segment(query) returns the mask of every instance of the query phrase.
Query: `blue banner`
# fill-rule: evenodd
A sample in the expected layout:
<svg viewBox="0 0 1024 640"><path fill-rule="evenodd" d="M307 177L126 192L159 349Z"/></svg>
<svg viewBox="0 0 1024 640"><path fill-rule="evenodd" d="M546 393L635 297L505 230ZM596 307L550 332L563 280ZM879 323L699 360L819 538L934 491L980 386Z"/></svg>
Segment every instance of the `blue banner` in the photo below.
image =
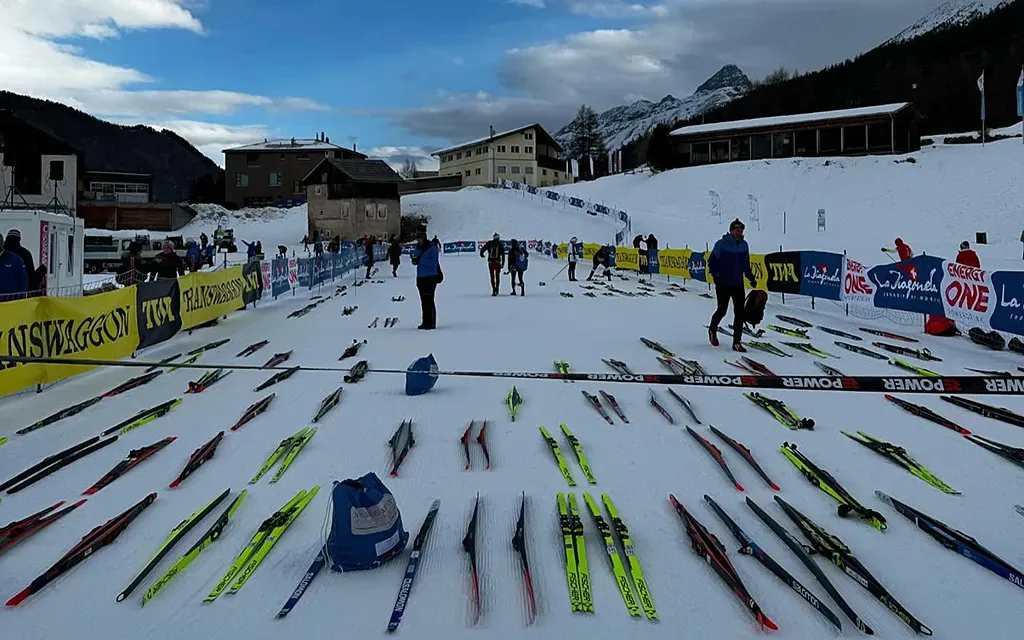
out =
<svg viewBox="0 0 1024 640"><path fill-rule="evenodd" d="M271 291L272 295L275 299L279 296L289 291L290 287L288 269L288 257L280 257L271 260Z"/></svg>
<svg viewBox="0 0 1024 640"><path fill-rule="evenodd" d="M658 251L654 249L647 250L647 273L652 274L659 274L659 266Z"/></svg>
<svg viewBox="0 0 1024 640"><path fill-rule="evenodd" d="M990 323L992 329L999 331L1005 331L1017 334L1024 334L1024 272L1008 271L998 271L991 274L995 298Z"/></svg>
<svg viewBox="0 0 1024 640"><path fill-rule="evenodd" d="M705 257L703 253L696 252L692 252L688 261L687 268L693 280L701 282L707 282L706 270L707 268Z"/></svg>
<svg viewBox="0 0 1024 640"><path fill-rule="evenodd" d="M443 243L442 248L444 254L472 253L476 251L477 242L473 241L457 241L455 242L447 242Z"/></svg>
<svg viewBox="0 0 1024 640"><path fill-rule="evenodd" d="M839 301L842 296L842 272L844 261L844 256L839 254L815 251L805 251L801 253L800 264L802 271L799 281L799 294L819 298Z"/></svg>
<svg viewBox="0 0 1024 640"><path fill-rule="evenodd" d="M920 256L900 263L878 265L868 270L868 278L875 286L874 306L878 308L892 309L932 315L944 315L944 308L940 293L943 276L942 259L930 256Z"/></svg>

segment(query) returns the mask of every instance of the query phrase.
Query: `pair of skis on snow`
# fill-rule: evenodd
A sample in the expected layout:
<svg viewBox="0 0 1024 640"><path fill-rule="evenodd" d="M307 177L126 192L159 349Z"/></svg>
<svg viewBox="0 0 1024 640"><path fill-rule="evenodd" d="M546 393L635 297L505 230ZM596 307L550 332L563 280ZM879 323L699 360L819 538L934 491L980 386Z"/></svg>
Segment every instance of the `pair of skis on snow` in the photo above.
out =
<svg viewBox="0 0 1024 640"><path fill-rule="evenodd" d="M484 420L480 428L477 436L473 438L472 433L476 422L474 419L468 426L460 440L465 456L465 470L471 470L471 461L470 448L471 440L475 440L481 447L485 460L485 470L489 470L491 465L486 435L488 421Z"/></svg>
<svg viewBox="0 0 1024 640"><path fill-rule="evenodd" d="M305 427L291 436L283 439L250 481L249 484L255 484L280 461L280 465L269 483L277 483L294 461L300 451L304 448L317 432L317 427Z"/></svg>
<svg viewBox="0 0 1024 640"><path fill-rule="evenodd" d="M388 328L396 326L398 322L398 317L385 317L383 327ZM368 325L367 329L378 328L379 326L380 317L378 316Z"/></svg>
<svg viewBox="0 0 1024 640"><path fill-rule="evenodd" d="M591 469L580 442L565 424L561 424L560 429L576 455L577 461L585 477L590 484L597 484L596 479ZM569 468L557 442L542 424L539 431L552 452L560 472L570 487L576 486L576 482Z"/></svg>

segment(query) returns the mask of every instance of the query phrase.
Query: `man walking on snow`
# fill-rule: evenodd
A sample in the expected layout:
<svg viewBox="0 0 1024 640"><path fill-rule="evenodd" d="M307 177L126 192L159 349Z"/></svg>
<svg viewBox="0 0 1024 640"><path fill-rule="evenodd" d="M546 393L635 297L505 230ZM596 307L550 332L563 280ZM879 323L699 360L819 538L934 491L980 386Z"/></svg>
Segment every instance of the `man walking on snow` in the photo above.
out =
<svg viewBox="0 0 1024 640"><path fill-rule="evenodd" d="M493 297L499 295L499 291L501 271L505 262L505 249L498 233L495 233L492 239L483 246L480 251L480 256L484 257L486 253Z"/></svg>
<svg viewBox="0 0 1024 640"><path fill-rule="evenodd" d="M742 345L743 313L745 296L744 277L755 287L756 280L749 262L749 248L744 238L744 224L737 218L730 224L729 232L716 242L708 260L707 267L713 278L716 290L717 307L710 321L709 340L712 345L717 347L719 343L717 335L719 324L727 313L730 300L732 301L734 313L733 330L733 351L746 352Z"/></svg>

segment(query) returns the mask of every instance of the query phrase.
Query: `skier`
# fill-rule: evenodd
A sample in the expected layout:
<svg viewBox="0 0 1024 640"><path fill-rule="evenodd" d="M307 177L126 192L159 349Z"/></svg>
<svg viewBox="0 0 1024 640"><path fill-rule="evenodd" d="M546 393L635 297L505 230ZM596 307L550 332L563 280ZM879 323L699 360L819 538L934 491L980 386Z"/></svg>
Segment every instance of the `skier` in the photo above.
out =
<svg viewBox="0 0 1024 640"><path fill-rule="evenodd" d="M914 257L914 253L909 245L905 244L902 238L897 237L894 242L899 260L902 261L908 260Z"/></svg>
<svg viewBox="0 0 1024 640"><path fill-rule="evenodd" d="M278 245L278 257L281 258L286 258L287 256L287 246L283 245Z"/></svg>
<svg viewBox="0 0 1024 640"><path fill-rule="evenodd" d="M498 233L494 233L492 239L483 245L480 251L480 257L484 257L485 252L487 255L488 266L492 291L492 296L498 296L500 285L500 273L504 265L505 259L505 249Z"/></svg>
<svg viewBox="0 0 1024 640"><path fill-rule="evenodd" d="M154 274L154 279L175 279L179 276L185 275L185 263L177 254L173 243L168 240L163 243L162 250L154 259L150 267L150 271Z"/></svg>
<svg viewBox="0 0 1024 640"><path fill-rule="evenodd" d="M577 244L578 240L576 236L573 236L569 241L567 249L568 271L568 277L570 282L577 281L575 276L577 263L579 258L579 250Z"/></svg>
<svg viewBox="0 0 1024 640"><path fill-rule="evenodd" d="M749 260L749 247L743 235L746 227L738 218L730 223L729 232L716 242L707 263L707 268L714 280L716 291L717 307L710 321L709 340L714 347L719 345L717 334L719 324L726 314L731 299L734 311L733 334L733 350L740 352L746 351L742 344L743 314L745 297L744 278L748 280L753 288L756 282Z"/></svg>
<svg viewBox="0 0 1024 640"><path fill-rule="evenodd" d="M980 268L980 260L976 252L971 249L969 244L967 241L963 241L959 247L959 251L956 257L956 263L974 267L976 268Z"/></svg>
<svg viewBox="0 0 1024 640"><path fill-rule="evenodd" d="M393 277L397 277L397 270L401 263L402 247L398 240L397 236L392 236L388 251L389 261L392 267Z"/></svg>
<svg viewBox="0 0 1024 640"><path fill-rule="evenodd" d="M0 302L23 298L28 290L28 273L23 260L15 253L0 246Z"/></svg>
<svg viewBox="0 0 1024 640"><path fill-rule="evenodd" d="M371 277L371 271L374 264L374 239L372 235L367 235L364 240L364 249L367 257L365 278L368 279Z"/></svg>
<svg viewBox="0 0 1024 640"><path fill-rule="evenodd" d="M435 297L436 287L444 280L439 261L438 249L423 234L420 238L410 260L417 266L417 288L421 301L422 321L417 329L430 330L436 329L436 316Z"/></svg>
<svg viewBox="0 0 1024 640"><path fill-rule="evenodd" d="M606 277L609 282L611 281L611 270L610 265L611 255L608 246L601 246L595 253L593 257L592 269L586 280L591 282L599 265L605 269L601 275Z"/></svg>
<svg viewBox="0 0 1024 640"><path fill-rule="evenodd" d="M511 277L511 295L516 296L516 275L518 274L519 284L521 295L525 296L525 289L523 279L523 274L528 266L528 256L525 243L521 245L516 239L512 239L510 250L508 256L508 272Z"/></svg>

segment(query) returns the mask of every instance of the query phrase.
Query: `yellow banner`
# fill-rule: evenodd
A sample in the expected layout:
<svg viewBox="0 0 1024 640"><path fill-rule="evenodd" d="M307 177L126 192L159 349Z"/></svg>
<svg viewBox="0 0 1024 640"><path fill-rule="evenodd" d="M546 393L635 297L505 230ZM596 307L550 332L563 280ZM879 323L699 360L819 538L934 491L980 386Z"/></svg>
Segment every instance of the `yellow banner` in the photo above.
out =
<svg viewBox="0 0 1024 640"><path fill-rule="evenodd" d="M640 260L639 250L634 248L620 247L616 247L616 267L620 269L625 269L639 272ZM646 255L644 261L646 265Z"/></svg>
<svg viewBox="0 0 1024 640"><path fill-rule="evenodd" d="M659 265L659 274L681 277L685 279L691 279L688 267L688 265L692 252L690 249L666 249L659 251L658 255Z"/></svg>
<svg viewBox="0 0 1024 640"><path fill-rule="evenodd" d="M78 298L37 298L0 304L0 353L22 357L42 357L119 359L134 352L138 344L136 298L135 286L116 291ZM93 367L69 365L13 364L0 366L0 395L6 395L39 384L52 382L87 371Z"/></svg>
<svg viewBox="0 0 1024 640"><path fill-rule="evenodd" d="M243 293L249 285L245 282L241 265L214 272L197 272L178 279L180 295L180 311L182 323L181 330L186 330L204 324L243 307Z"/></svg>
<svg viewBox="0 0 1024 640"><path fill-rule="evenodd" d="M582 260L592 261L595 253L599 250L602 245L595 243L583 243L583 253L581 257Z"/></svg>
<svg viewBox="0 0 1024 640"><path fill-rule="evenodd" d="M768 281L767 270L764 254L754 254L750 256L750 264L756 280L756 284L754 288L760 290L767 291L767 285Z"/></svg>

